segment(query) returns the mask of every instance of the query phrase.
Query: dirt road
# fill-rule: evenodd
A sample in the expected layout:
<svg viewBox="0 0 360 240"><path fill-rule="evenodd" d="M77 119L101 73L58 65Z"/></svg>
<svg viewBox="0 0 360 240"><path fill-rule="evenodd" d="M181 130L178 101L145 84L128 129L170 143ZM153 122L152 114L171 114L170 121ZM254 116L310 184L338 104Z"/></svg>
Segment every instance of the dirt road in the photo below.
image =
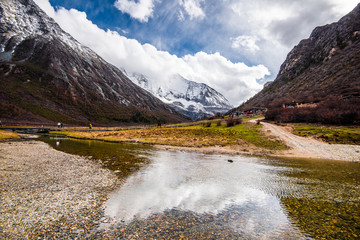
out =
<svg viewBox="0 0 360 240"><path fill-rule="evenodd" d="M283 141L287 145L291 148L277 155L283 156L312 158L327 159L341 160L352 161L360 161L360 146L356 145L332 144L325 143L314 139L314 138L295 136L297 135L292 134L290 130L285 127L280 126L273 124L265 122L261 122L266 133L276 137Z"/></svg>

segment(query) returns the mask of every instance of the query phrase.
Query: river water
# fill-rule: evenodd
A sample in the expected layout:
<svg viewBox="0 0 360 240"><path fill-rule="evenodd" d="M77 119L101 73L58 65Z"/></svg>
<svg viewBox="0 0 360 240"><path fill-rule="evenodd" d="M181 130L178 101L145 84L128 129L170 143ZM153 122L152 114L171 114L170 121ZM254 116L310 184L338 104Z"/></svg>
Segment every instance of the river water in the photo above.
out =
<svg viewBox="0 0 360 240"><path fill-rule="evenodd" d="M125 183L111 195L106 204L105 214L115 220L116 224L109 224L101 227L121 232L123 238L148 239L152 238L173 239L320 239L360 239L360 164L352 162L300 159L279 159L273 158L223 155L211 155L191 152L157 149L142 145L109 143L94 141L70 140L59 136L41 139L57 149L70 153L92 157L96 161L100 160L103 166L109 168L121 178L125 178Z"/></svg>

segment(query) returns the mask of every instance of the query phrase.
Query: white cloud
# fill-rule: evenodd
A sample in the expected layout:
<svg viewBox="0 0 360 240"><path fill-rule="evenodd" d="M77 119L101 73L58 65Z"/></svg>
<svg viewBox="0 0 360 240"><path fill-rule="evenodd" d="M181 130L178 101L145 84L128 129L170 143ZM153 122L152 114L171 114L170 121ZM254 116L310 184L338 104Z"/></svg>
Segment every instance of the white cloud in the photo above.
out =
<svg viewBox="0 0 360 240"><path fill-rule="evenodd" d="M115 7L124 13L128 13L131 17L137 19L142 22L147 22L150 17L152 17L153 12L154 8L154 2L157 0L140 0L136 2L133 0L117 0L114 4Z"/></svg>
<svg viewBox="0 0 360 240"><path fill-rule="evenodd" d="M180 72L183 76L191 80L207 83L208 84L225 95L225 96L232 104L237 105L255 94L262 89L262 85L258 84L256 80L261 79L270 74L268 70L265 66L261 65L250 67L242 63L233 63L218 53L212 54L208 54L203 52L199 52L194 55L187 55L182 58L188 67L190 69Z"/></svg>
<svg viewBox="0 0 360 240"><path fill-rule="evenodd" d="M185 17L183 11L180 10L178 13L178 20L180 21L184 21L185 19Z"/></svg>
<svg viewBox="0 0 360 240"><path fill-rule="evenodd" d="M160 51L150 44L141 44L136 40L127 38L114 31L104 31L88 20L86 14L74 9L68 10L60 8L55 11L50 9L46 9L64 30L69 33L80 42L94 50L107 61L120 68L124 68L129 72L134 72L141 73L152 79L155 79L165 84L172 75L177 74L194 81L205 83L222 93L231 103L235 105L239 104L259 91L263 87L256 81L265 77L269 73L267 68L262 65L250 67L242 63L234 63L228 60L219 53L209 54L203 52L199 52L193 55L187 55L181 58L164 51ZM35 0L37 3L49 0Z"/></svg>
<svg viewBox="0 0 360 240"><path fill-rule="evenodd" d="M182 6L187 14L188 14L191 20L195 18L203 19L205 16L205 14L202 9L200 5L205 0L180 0L179 2L180 6ZM184 17L182 12L181 11L182 16Z"/></svg>
<svg viewBox="0 0 360 240"><path fill-rule="evenodd" d="M213 40L211 44L218 44L217 49L224 55L229 58L236 59L242 59L255 64L263 64L270 69L272 75L266 80L274 80L279 70L280 66L284 61L289 51L303 39L308 38L315 27L331 23L337 21L343 16L352 10L359 2L358 0L319 0L315 1L309 0L295 0L291 1L285 0L226 0L226 2L216 5L217 11L213 13L211 19L215 19L213 23L225 30L223 32L228 42ZM255 43L260 49L256 51L246 51L246 47L234 42L236 36L257 36L259 40ZM235 47L239 47L237 51L233 51Z"/></svg>
<svg viewBox="0 0 360 240"><path fill-rule="evenodd" d="M175 16L175 21L180 24L182 20L186 26L183 32L194 34L211 54L200 52L180 57L158 49L168 49L160 46L172 45L160 34L157 41L152 40L153 45L147 44L140 44L137 40L129 39L115 32L100 29L88 19L85 13L74 10L68 10L61 8L54 11L48 0L35 0L47 13L57 21L63 29L71 34L79 41L94 50L107 61L130 72L142 73L151 78L165 84L169 75L178 73L190 80L206 83L222 93L235 105L255 94L262 87L258 83L267 80L273 80L286 56L293 46L303 38L307 38L315 27L336 21L355 7L359 0L347 0L345 4L344 0L295 0L290 2L286 0L228 0L216 1L194 0L171 0L171 9L162 9L164 16L180 7L180 11ZM185 18L194 19L199 18L203 20L198 22L185 22ZM258 66L250 67L242 63L243 59ZM132 5L142 4L146 1L139 0L133 0ZM161 27L166 28L173 27L163 20ZM159 0L147 1L152 4ZM210 17L205 17L205 10ZM269 76L269 68L273 75ZM229 61L230 57L237 60ZM192 33L193 29L199 32ZM159 48L153 47L154 43Z"/></svg>
<svg viewBox="0 0 360 240"><path fill-rule="evenodd" d="M228 0L230 8L235 16L229 20L229 16L225 16L222 20L226 25L232 24L233 30L241 32L241 35L253 35L255 34L266 41L277 42L288 48L292 47L302 39L307 38L315 27L336 21L354 8L359 0L319 0L315 1L309 0L294 0L290 2L287 0L279 0L275 1L267 0Z"/></svg>
<svg viewBox="0 0 360 240"><path fill-rule="evenodd" d="M259 38L255 36L250 36L242 35L244 36L240 36L231 39L232 41L231 47L234 49L242 49L247 50L253 53L260 50L259 46L255 43L260 40L259 39Z"/></svg>
<svg viewBox="0 0 360 240"><path fill-rule="evenodd" d="M49 1L50 0L34 0L37 5L49 16L53 18L55 16L55 12L53 7L51 5Z"/></svg>
<svg viewBox="0 0 360 240"><path fill-rule="evenodd" d="M338 13L339 17L340 17L349 12L358 4L359 4L359 0L345 0L347 1L339 0L328 0L331 4L332 2L333 7L332 11Z"/></svg>

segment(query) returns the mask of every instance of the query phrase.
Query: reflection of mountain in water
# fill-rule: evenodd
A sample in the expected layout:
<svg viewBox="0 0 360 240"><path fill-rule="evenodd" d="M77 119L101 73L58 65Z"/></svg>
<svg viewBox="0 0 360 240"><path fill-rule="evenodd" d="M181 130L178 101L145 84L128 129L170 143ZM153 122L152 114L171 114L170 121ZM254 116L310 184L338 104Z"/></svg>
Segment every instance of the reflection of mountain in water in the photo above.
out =
<svg viewBox="0 0 360 240"><path fill-rule="evenodd" d="M276 167L261 165L254 159L249 160L245 157L231 157L234 162L230 163L224 157L194 153L157 151L151 156L152 164L148 167L128 178L126 182L117 193L113 194L107 203L106 214L112 217L129 223L135 219L145 219L155 214L162 214L166 211L174 209L181 211L215 215L222 214L230 214L232 218L229 223L235 225L240 220L245 224L241 224L241 231L250 234L255 229L265 235L269 232L292 227L283 209L277 196L290 194L293 190L293 185L287 181L287 185L283 185L282 177L277 174L278 170Z"/></svg>

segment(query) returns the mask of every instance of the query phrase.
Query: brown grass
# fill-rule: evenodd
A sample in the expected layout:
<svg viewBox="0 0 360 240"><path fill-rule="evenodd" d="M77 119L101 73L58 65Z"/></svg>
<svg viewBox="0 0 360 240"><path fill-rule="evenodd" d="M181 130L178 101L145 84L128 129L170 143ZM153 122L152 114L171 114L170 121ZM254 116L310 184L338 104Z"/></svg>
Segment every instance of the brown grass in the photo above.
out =
<svg viewBox="0 0 360 240"><path fill-rule="evenodd" d="M15 139L19 138L18 134L13 132L6 131L0 130L0 140L11 139Z"/></svg>
<svg viewBox="0 0 360 240"><path fill-rule="evenodd" d="M198 148L202 147L221 146L249 146L249 144L257 147L269 149L284 149L285 147L281 142L271 139L260 132L262 126L248 123L246 124L240 124L233 127L226 127L226 125L219 126L215 124L208 126L199 125L195 126L163 128L154 128L148 129L144 128L138 129L132 129L113 131L101 131L79 132L67 132L66 135L77 138L94 139L118 142L134 142L160 145L164 145L188 147L194 147Z"/></svg>

